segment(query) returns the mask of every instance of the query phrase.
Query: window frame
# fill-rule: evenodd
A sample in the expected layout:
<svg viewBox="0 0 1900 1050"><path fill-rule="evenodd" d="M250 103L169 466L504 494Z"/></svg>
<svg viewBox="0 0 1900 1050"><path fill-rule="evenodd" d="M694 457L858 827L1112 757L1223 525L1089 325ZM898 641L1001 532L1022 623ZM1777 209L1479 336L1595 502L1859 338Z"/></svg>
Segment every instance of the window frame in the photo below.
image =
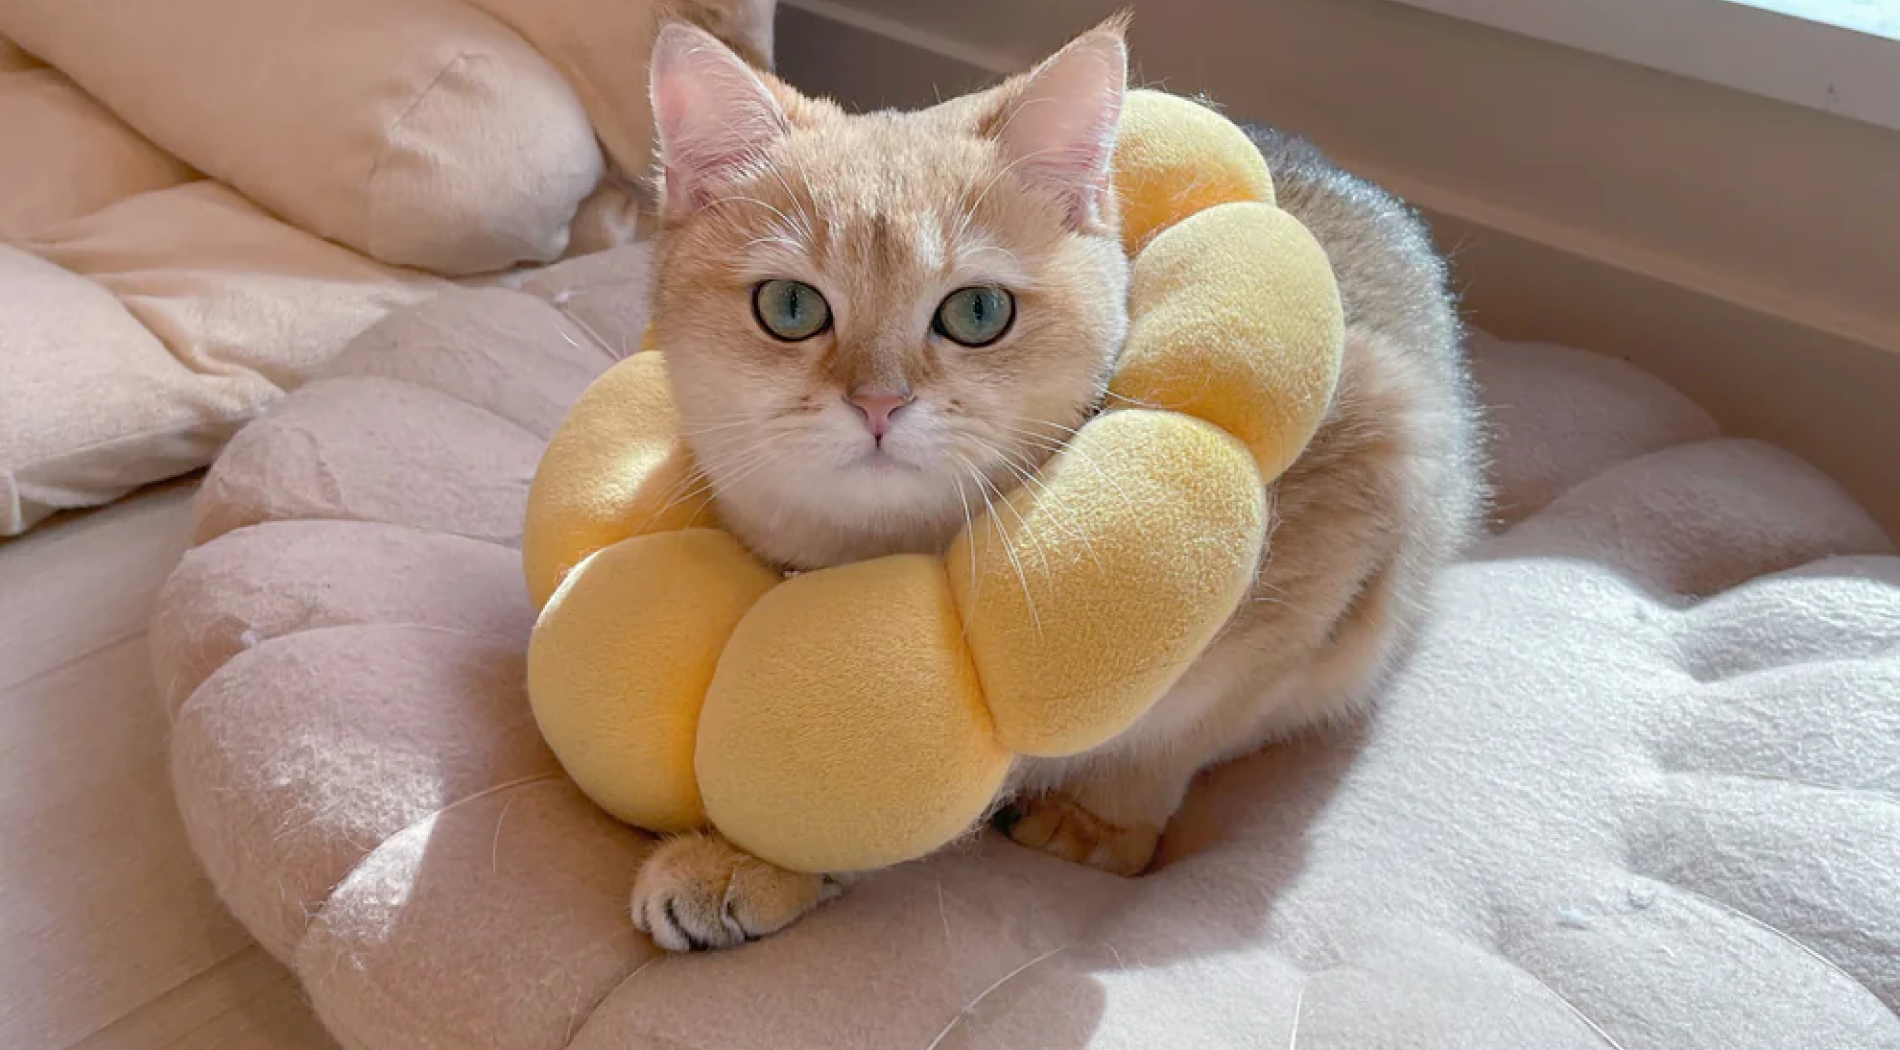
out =
<svg viewBox="0 0 1900 1050"><path fill-rule="evenodd" d="M1785 12L1772 0L1389 0L1399 4L1694 79L1900 131L1900 40Z"/></svg>

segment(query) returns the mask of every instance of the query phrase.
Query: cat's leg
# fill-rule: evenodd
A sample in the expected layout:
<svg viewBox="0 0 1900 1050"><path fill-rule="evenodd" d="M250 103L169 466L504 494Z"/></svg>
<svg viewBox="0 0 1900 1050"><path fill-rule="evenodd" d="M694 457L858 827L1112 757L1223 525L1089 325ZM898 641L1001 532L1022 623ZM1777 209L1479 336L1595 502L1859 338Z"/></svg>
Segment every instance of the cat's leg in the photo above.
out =
<svg viewBox="0 0 1900 1050"><path fill-rule="evenodd" d="M1253 668L1253 661L1229 642L1212 648L1146 715L1120 737L1097 751L1066 759L1030 759L1018 771L1014 802L1000 810L993 823L1017 843L1075 862L1125 876L1139 875L1150 864L1168 821L1183 802L1195 773L1245 740L1250 712L1235 696L1235 675Z"/></svg>
<svg viewBox="0 0 1900 1050"><path fill-rule="evenodd" d="M1362 708L1404 634L1394 613L1393 589L1409 577L1383 570L1374 573L1337 619L1300 617L1283 604L1255 604L1191 667L1187 675L1123 735L1096 752L1067 759L1031 760L1020 770L1016 802L1001 809L995 822L1014 842L1123 876L1140 874L1151 862L1161 835L1200 770L1319 725L1342 720Z"/></svg>
<svg viewBox="0 0 1900 1050"><path fill-rule="evenodd" d="M782 930L820 904L841 894L843 885L832 877L792 872L745 853L715 833L696 833L664 840L647 859L636 876L630 903L633 923L665 950L680 951L734 947Z"/></svg>
<svg viewBox="0 0 1900 1050"><path fill-rule="evenodd" d="M1024 794L998 812L993 823L1013 841L1066 860L1125 876L1136 876L1148 867L1158 846L1162 830L1184 796L1195 769L1136 767L1109 761L1096 764L1046 790Z"/></svg>

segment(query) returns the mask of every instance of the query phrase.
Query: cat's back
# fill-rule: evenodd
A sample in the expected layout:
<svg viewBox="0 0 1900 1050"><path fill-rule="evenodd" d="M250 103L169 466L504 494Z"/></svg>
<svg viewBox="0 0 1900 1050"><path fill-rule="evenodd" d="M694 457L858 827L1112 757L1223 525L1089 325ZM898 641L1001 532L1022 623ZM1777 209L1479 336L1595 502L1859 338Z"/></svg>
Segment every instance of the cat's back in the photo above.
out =
<svg viewBox="0 0 1900 1050"><path fill-rule="evenodd" d="M1456 312L1447 262L1434 244L1428 227L1412 208L1386 190L1337 166L1311 141L1273 128L1251 125L1246 128L1272 171L1279 205L1300 220L1326 250L1338 280L1348 325L1401 339L1440 359L1462 388L1464 333Z"/></svg>
<svg viewBox="0 0 1900 1050"><path fill-rule="evenodd" d="M1334 402L1304 454L1273 487L1275 527L1256 589L1257 602L1236 623L1256 648L1276 646L1265 639L1316 630L1316 676L1332 681L1287 712L1288 725L1332 716L1361 702L1424 617L1435 575L1476 534L1485 504L1479 422L1448 265L1418 214L1391 193L1338 167L1308 141L1272 129L1248 128L1273 174L1279 204L1312 231L1333 264L1344 308L1347 338Z"/></svg>

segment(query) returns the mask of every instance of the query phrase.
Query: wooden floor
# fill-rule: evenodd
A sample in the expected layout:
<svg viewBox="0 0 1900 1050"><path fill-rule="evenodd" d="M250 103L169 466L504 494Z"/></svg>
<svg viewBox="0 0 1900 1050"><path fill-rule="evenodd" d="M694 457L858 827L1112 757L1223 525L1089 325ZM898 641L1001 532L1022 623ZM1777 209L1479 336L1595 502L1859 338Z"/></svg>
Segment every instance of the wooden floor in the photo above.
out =
<svg viewBox="0 0 1900 1050"><path fill-rule="evenodd" d="M190 485L174 483L94 513L53 521L22 538L0 543L0 1046L9 1050L154 1050L336 1050L305 1005L296 979L252 942L216 900L186 843L168 783L166 723L147 674L145 624L154 595L190 539Z"/></svg>

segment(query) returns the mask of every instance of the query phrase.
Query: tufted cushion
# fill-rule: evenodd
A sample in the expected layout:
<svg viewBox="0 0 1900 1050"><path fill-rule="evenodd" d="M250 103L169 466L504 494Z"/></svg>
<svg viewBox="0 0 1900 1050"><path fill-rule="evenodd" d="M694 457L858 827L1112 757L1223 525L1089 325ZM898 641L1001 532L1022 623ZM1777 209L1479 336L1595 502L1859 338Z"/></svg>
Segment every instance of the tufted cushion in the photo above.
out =
<svg viewBox="0 0 1900 1050"><path fill-rule="evenodd" d="M332 371L240 433L203 488L201 540L163 593L153 630L157 684L174 711L173 773L189 832L223 898L270 950L297 970L324 1020L348 1048L1151 1047L1661 1048L1900 1047L1900 704L1900 564L1880 530L1830 481L1776 448L1724 437L1696 406L1631 366L1554 347L1482 343L1478 375L1494 414L1504 525L1445 578L1441 612L1375 718L1358 729L1274 748L1206 775L1170 832L1157 873L1125 881L989 839L873 877L787 934L727 955L663 958L629 925L623 902L648 840L592 809L558 770L528 718L521 666L531 615L514 548L531 467L562 406L638 334L569 317L576 298L556 274L529 294L492 290L441 298L390 317Z"/></svg>

